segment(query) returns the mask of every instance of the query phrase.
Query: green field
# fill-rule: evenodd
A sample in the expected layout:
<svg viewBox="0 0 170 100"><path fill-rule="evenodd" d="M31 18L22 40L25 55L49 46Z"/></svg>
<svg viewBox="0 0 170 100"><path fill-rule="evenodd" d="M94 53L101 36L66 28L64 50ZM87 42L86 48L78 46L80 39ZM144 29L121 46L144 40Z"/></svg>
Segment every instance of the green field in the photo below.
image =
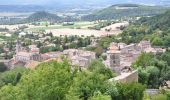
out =
<svg viewBox="0 0 170 100"><path fill-rule="evenodd" d="M33 31L42 30L55 29L69 28L85 28L85 29L89 27L90 26L92 26L97 25L93 23L95 22L75 22L74 25L63 26L63 24L58 24L46 26L36 26L33 28L29 28L24 30L27 31Z"/></svg>
<svg viewBox="0 0 170 100"><path fill-rule="evenodd" d="M164 94L157 94L159 95L155 95L151 98L154 100L167 100L167 96Z"/></svg>
<svg viewBox="0 0 170 100"><path fill-rule="evenodd" d="M152 100L167 100L167 95L165 94L157 94L152 96ZM145 93L144 92L144 96L143 100L151 100L149 94Z"/></svg>

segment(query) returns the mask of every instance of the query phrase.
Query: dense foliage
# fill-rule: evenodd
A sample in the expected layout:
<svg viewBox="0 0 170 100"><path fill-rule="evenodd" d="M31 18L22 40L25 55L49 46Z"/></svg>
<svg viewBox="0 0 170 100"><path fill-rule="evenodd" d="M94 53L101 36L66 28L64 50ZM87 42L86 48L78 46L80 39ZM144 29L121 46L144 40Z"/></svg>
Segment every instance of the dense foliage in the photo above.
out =
<svg viewBox="0 0 170 100"><path fill-rule="evenodd" d="M147 6L132 4L122 4L118 5L114 5L110 7L104 9L96 12L92 14L82 17L83 20L101 20L116 19L124 19L122 18L126 19L130 17L134 18L132 17L145 16L151 16L159 14L164 12L169 8L164 7L152 6Z"/></svg>
<svg viewBox="0 0 170 100"><path fill-rule="evenodd" d="M7 71L6 71L2 73L0 73L0 88L4 86L5 85L9 84L16 85L19 81L21 77L23 74L23 73L27 72L27 69L22 67L15 67L17 68Z"/></svg>
<svg viewBox="0 0 170 100"><path fill-rule="evenodd" d="M15 79L13 78L9 80L11 81L4 85L0 88L0 99L5 100L142 100L144 88L145 87L140 84L136 83L126 84L120 84L122 83L117 84L113 82L109 82L108 79L114 77L114 73L109 69L108 69L99 61L95 60L89 65L89 69L85 70L80 70L75 67L71 68L69 63L66 61L60 63L55 61L48 62L40 64L35 70L31 70L26 72L21 75L20 76L21 79L15 78L19 80L16 82L12 79ZM10 74L5 75L9 77Z"/></svg>
<svg viewBox="0 0 170 100"><path fill-rule="evenodd" d="M170 25L169 23L170 21L169 17L170 19L170 11L168 11L164 14L162 14L154 17L148 18L143 18L138 21L137 22L132 24L126 29L124 31L121 35L122 41L128 44L131 43L137 43L142 40L144 39L149 40L150 40L153 46L170 47L170 36L169 31L170 33L169 29Z"/></svg>
<svg viewBox="0 0 170 100"><path fill-rule="evenodd" d="M37 12L33 14L32 15L25 19L23 20L26 22L32 22L45 21L53 22L57 22L63 18L58 17L57 15L45 12Z"/></svg>
<svg viewBox="0 0 170 100"><path fill-rule="evenodd" d="M36 12L31 15L27 18L7 18L9 17L0 18L0 25L11 25L18 24L31 23L35 24L35 22L47 21L51 23L49 24L53 24L55 23L68 21L69 22L75 21L79 20L69 16L64 18L62 17L60 17L55 14L50 13L43 11L39 11L37 12Z"/></svg>
<svg viewBox="0 0 170 100"><path fill-rule="evenodd" d="M4 63L0 62L0 72L3 72L7 70L7 67Z"/></svg>
<svg viewBox="0 0 170 100"><path fill-rule="evenodd" d="M159 88L159 87L162 83L163 81L168 80L170 79L170 66L169 62L170 56L170 51L168 51L162 54L152 55L154 54L148 53L150 54L144 53L141 54L141 55L133 65L135 69L136 67L139 71L139 82L143 84L143 85L147 85L148 88Z"/></svg>

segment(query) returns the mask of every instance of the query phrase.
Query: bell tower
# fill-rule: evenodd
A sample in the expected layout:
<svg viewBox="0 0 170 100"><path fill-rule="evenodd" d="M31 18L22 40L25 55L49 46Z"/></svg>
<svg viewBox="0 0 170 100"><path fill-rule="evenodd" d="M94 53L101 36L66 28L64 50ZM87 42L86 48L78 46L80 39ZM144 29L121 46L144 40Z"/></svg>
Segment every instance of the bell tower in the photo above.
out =
<svg viewBox="0 0 170 100"><path fill-rule="evenodd" d="M20 41L18 40L17 39L16 46L16 54L21 51L22 51L22 46Z"/></svg>

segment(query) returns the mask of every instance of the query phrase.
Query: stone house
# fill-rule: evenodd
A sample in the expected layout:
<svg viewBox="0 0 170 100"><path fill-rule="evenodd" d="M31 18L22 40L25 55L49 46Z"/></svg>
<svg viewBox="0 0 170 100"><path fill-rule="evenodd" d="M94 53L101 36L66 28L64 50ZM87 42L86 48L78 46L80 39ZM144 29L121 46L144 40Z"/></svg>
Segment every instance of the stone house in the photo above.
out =
<svg viewBox="0 0 170 100"><path fill-rule="evenodd" d="M138 72L136 69L135 71L127 72L123 72L118 76L109 80L110 81L114 81L123 83L127 83L138 82Z"/></svg>
<svg viewBox="0 0 170 100"><path fill-rule="evenodd" d="M41 60L41 56L39 52L39 48L38 48L34 45L30 45L28 49L29 50L24 49L22 46L20 41L17 41L16 46L16 55L14 55L14 57L8 62L8 66L12 67L10 68L16 67L14 66L19 64L24 65L25 65L30 62L33 61L40 61Z"/></svg>
<svg viewBox="0 0 170 100"><path fill-rule="evenodd" d="M75 49L67 49L69 50L64 50L63 53L64 55L68 57L68 58L71 62L72 65L76 65L80 67L86 67L92 60L96 58L96 54L94 52L81 50Z"/></svg>

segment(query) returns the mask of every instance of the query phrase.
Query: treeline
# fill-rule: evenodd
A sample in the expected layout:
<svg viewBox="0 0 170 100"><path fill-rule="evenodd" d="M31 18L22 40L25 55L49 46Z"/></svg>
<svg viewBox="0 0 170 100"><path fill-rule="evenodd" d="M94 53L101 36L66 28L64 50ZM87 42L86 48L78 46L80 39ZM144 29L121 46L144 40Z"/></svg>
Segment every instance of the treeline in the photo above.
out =
<svg viewBox="0 0 170 100"><path fill-rule="evenodd" d="M0 99L3 100L142 100L145 88L143 85L136 83L124 84L120 83L110 82L108 80L116 75L109 69L104 66L101 62L102 61L95 60L89 65L87 70L79 70L79 69L75 67L71 68L70 64L66 61L63 62L58 63L60 62L53 61L45 63L40 64L35 70L19 70L18 73L12 70L1 74L0 81Z"/></svg>
<svg viewBox="0 0 170 100"><path fill-rule="evenodd" d="M44 38L45 37L49 37L42 41L31 41L31 39L39 40L40 39L37 35L31 34L27 34L27 35L22 37L21 40L24 41L23 46L26 47L33 44L37 45L38 48L40 48L40 53L45 53L55 51L62 51L66 49L77 49L83 47L85 47L91 44L91 39L90 37L78 36L65 36L57 37L53 36L53 34L52 33L44 34L42 32ZM25 39L26 38L28 39Z"/></svg>
<svg viewBox="0 0 170 100"><path fill-rule="evenodd" d="M129 27L125 29L123 33L121 35L122 41L128 44L131 43L136 43L142 40L150 40L153 46L168 47L170 47L170 33L169 35L170 29L170 18L169 20L170 16L170 11L168 11L164 14L162 14L154 17L148 18L143 18L135 23L132 23Z"/></svg>
<svg viewBox="0 0 170 100"><path fill-rule="evenodd" d="M170 53L169 49L170 45L170 33L169 35L170 25L170 11L168 11L164 14L163 14L153 17L147 18L143 18L136 22L131 24L128 28L127 27L121 35L120 34L121 38L120 41L121 41L128 44L133 43L137 43L142 40L150 40L152 44L152 46L161 47L167 49L167 51L163 53L157 54L156 55L152 54L142 53L141 55L133 65L133 67L138 69L139 71L139 82L146 85L149 88L159 88L164 81L166 81L170 80L170 57Z"/></svg>
<svg viewBox="0 0 170 100"><path fill-rule="evenodd" d="M152 16L163 13L167 10L169 9L166 7L150 6L139 5L131 4L123 4L121 5L114 5L110 7L104 9L93 13L89 15L85 16L82 17L82 20L89 20L87 21L99 20L120 19L125 19L137 17L146 16Z"/></svg>
<svg viewBox="0 0 170 100"><path fill-rule="evenodd" d="M167 51L167 52L160 54L154 55L151 53L142 53L133 65L133 66L136 70L137 68L139 72L139 83L140 83L147 86L147 88L158 88L163 85L164 82L169 80L170 78L170 51Z"/></svg>

